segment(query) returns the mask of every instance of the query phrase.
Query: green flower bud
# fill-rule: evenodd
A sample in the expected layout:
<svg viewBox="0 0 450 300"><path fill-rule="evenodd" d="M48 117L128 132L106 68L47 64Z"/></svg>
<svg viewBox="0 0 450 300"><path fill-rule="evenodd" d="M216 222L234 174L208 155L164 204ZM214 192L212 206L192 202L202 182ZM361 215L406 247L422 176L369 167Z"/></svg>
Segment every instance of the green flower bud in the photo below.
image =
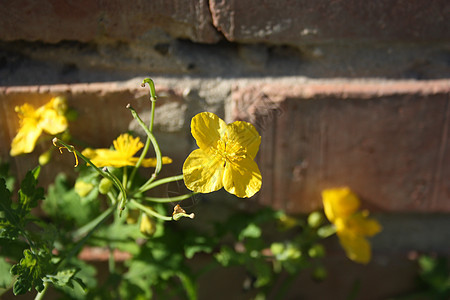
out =
<svg viewBox="0 0 450 300"><path fill-rule="evenodd" d="M94 187L94 185L93 184L84 182L85 181L78 180L75 184L74 188L76 193L81 197L84 197L91 192L91 191Z"/></svg>
<svg viewBox="0 0 450 300"><path fill-rule="evenodd" d="M39 156L39 164L42 166L46 165L51 159L52 155L52 151L50 150L47 151L43 153Z"/></svg>
<svg viewBox="0 0 450 300"><path fill-rule="evenodd" d="M113 183L110 179L106 178L102 178L100 181L98 188L100 193L103 194L107 194L110 190L113 184Z"/></svg>
<svg viewBox="0 0 450 300"><path fill-rule="evenodd" d="M320 258L325 256L325 248L320 244L314 244L308 251L308 255L313 258Z"/></svg>
<svg viewBox="0 0 450 300"><path fill-rule="evenodd" d="M156 230L156 223L154 219L149 217L147 214L143 213L142 216L139 228L141 233L142 233L148 237L152 237Z"/></svg>
<svg viewBox="0 0 450 300"><path fill-rule="evenodd" d="M307 219L308 225L313 228L317 228L322 225L324 221L324 217L322 213L318 211L316 211L311 213L310 213Z"/></svg>
<svg viewBox="0 0 450 300"><path fill-rule="evenodd" d="M285 248L284 244L280 243L272 243L270 247L270 249L273 255L279 255L283 252Z"/></svg>
<svg viewBox="0 0 450 300"><path fill-rule="evenodd" d="M319 228L317 231L318 236L322 238L326 238L336 233L336 229L334 225L330 224L331 225L326 225Z"/></svg>

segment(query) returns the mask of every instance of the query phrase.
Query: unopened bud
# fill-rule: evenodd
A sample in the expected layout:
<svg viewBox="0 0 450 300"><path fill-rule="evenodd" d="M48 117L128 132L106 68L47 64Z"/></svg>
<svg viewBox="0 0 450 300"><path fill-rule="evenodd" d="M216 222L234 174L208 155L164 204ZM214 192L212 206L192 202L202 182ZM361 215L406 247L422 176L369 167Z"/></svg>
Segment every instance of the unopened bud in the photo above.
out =
<svg viewBox="0 0 450 300"><path fill-rule="evenodd" d="M110 179L106 178L102 178L100 181L98 188L100 193L105 195L106 194L110 191L113 184L113 183Z"/></svg>
<svg viewBox="0 0 450 300"><path fill-rule="evenodd" d="M141 218L140 227L140 232L149 237L153 236L156 230L156 223L154 219L149 217L147 214L143 213Z"/></svg>
<svg viewBox="0 0 450 300"><path fill-rule="evenodd" d="M48 150L40 155L38 161L39 159L39 164L42 166L46 165L51 159L52 155L52 151L50 150Z"/></svg>

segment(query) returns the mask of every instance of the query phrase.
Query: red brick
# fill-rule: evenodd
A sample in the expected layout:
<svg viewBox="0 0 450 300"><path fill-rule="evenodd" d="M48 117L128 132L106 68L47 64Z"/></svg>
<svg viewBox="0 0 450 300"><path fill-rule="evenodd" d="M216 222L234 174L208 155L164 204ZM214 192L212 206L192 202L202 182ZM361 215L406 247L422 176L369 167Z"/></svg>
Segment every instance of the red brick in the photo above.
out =
<svg viewBox="0 0 450 300"><path fill-rule="evenodd" d="M300 82L296 84L259 84L235 87L233 93L233 114L235 119L249 120L257 126L262 136L262 142L258 159L263 176L263 187L258 199L263 203L294 212L306 212L321 207L320 191L325 188L340 186L349 186L361 197L366 207L378 211L413 212L450 212L450 164L449 131L450 108L449 104L450 80L430 81L328 81Z"/></svg>
<svg viewBox="0 0 450 300"><path fill-rule="evenodd" d="M173 1L144 1L134 2L117 0L111 1L97 1L83 0L70 2L49 0L42 1L24 0L2 2L0 9L0 40L25 40L32 41L36 40L53 43L63 40L72 40L86 42L102 39L112 39L122 41L131 41L139 39L145 39L150 30L158 29L178 38L187 38L198 42L210 43L218 41L219 36L213 27L211 17L206 0L194 1L179 0Z"/></svg>
<svg viewBox="0 0 450 300"><path fill-rule="evenodd" d="M324 42L342 40L349 42L353 40L368 41L416 41L444 39L448 41L450 29L449 19L450 5L447 0L401 0L393 1L389 0L373 1L348 0L344 1L306 0L299 1L281 0L266 1L262 2L257 0L244 1L236 0L209 0L214 24L225 36L229 41L246 42L266 42L286 44L298 44L310 42Z"/></svg>

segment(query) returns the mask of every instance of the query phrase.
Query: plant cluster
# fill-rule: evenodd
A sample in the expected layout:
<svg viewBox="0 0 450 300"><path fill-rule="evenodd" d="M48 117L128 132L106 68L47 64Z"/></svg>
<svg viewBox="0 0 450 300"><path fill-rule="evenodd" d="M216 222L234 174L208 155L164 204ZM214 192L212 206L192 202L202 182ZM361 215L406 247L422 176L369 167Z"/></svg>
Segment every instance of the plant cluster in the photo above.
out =
<svg viewBox="0 0 450 300"><path fill-rule="evenodd" d="M7 164L1 165L0 180L0 284L4 289L12 288L15 295L36 289L36 299L42 299L50 285L64 295L73 299L148 299L154 296L165 299L176 296L191 299L198 299L197 281L216 267L238 266L246 270L249 278L242 284L257 299L283 296L300 271L310 269L314 278L318 280L325 278L326 271L321 262L326 252L321 240L336 233L349 258L360 263L368 263L371 257L370 245L366 237L372 236L381 230L381 226L364 211L359 213L359 200L347 187L323 191L325 214L314 212L305 217L294 217L269 208L260 208L252 212L235 209L226 219L214 220L206 228L193 226L195 214L186 212L185 200L197 202L206 194L222 189L240 198L250 198L261 189L262 177L255 160L261 141L260 135L252 124L240 121L227 124L213 113L205 112L197 114L191 121L191 132L199 148L191 152L183 164L182 174L161 178L163 165L172 163L172 159L163 155L153 132L156 96L154 82L146 78L142 84L150 87L151 120L147 126L129 104L128 109L147 135L145 142L127 132L116 138L111 148L86 148L81 151L71 143L67 130L70 111L65 100L58 96L37 110L27 103L16 109L20 119L20 129L12 142L10 155L14 156L32 152L42 134L57 135L52 142L62 153L65 149L74 155L79 177L73 182L63 174L58 175L44 194L44 189L38 186L38 178L42 165L28 172L15 195L15 178L9 174ZM104 249L108 252L108 275L99 278L96 268L81 258L80 253L93 247ZM171 197L157 197L150 192L163 185L171 184L184 181L187 193ZM212 258L200 266L196 266L196 256L206 254ZM51 151L46 151L40 158L41 165L48 163ZM148 179L138 171L142 168L154 168ZM124 262L115 259L117 251L128 255ZM32 210L38 206L46 213L38 218ZM147 157L153 147L154 158ZM325 215L331 223L326 222Z"/></svg>

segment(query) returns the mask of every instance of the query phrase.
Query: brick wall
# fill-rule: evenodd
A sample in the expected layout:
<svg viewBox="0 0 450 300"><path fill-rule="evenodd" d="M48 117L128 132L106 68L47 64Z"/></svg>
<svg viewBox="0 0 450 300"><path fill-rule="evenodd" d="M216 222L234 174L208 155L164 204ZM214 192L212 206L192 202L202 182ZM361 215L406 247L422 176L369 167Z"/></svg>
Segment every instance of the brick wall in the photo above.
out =
<svg viewBox="0 0 450 300"><path fill-rule="evenodd" d="M9 144L17 129L14 106L26 101L40 105L51 95L62 94L68 98L70 106L79 112L79 118L71 126L72 135L95 146L107 147L118 134L127 129L138 129L125 105L130 102L144 118L148 117L147 90L140 87L142 79L149 76L154 79L159 97L156 128L164 153L176 159L170 170L178 173L183 160L195 145L189 131L189 119L200 111L213 111L229 121L241 119L253 122L262 134L262 144L258 159L264 182L256 201L292 212L306 212L320 207L319 191L323 188L338 185L348 185L360 195L365 206L378 213L384 223L384 236L375 238L376 266L370 271L381 276L384 262L396 255L403 257L410 250L432 251L449 254L450 198L449 168L450 68L450 4L444 0L385 0L373 2L353 0L254 1L206 0L139 1L132 4L125 1L78 1L74 2L17 0L0 4L0 158L9 160ZM36 163L37 155L13 158L13 169L20 175ZM50 170L44 168L44 175L49 181L60 170L72 168L72 157L57 156L60 165ZM429 233L421 224L434 229ZM393 270L393 278L401 273Z"/></svg>

